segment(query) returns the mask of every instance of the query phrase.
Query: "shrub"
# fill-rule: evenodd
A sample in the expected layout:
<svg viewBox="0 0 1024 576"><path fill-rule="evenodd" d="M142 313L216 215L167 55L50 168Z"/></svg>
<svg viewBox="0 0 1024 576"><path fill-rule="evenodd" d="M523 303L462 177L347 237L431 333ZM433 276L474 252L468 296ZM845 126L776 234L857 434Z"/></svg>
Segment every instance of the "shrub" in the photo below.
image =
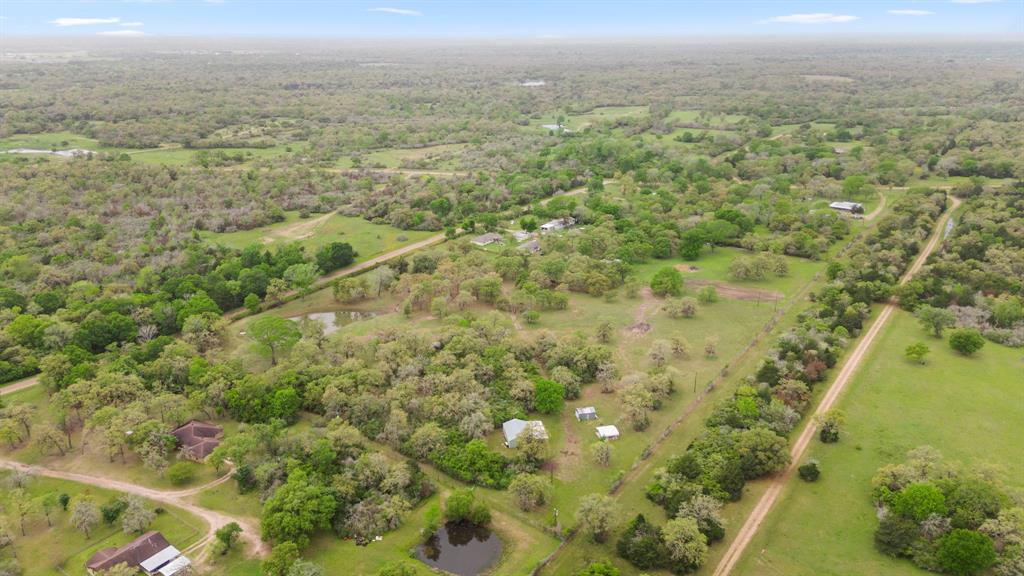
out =
<svg viewBox="0 0 1024 576"><path fill-rule="evenodd" d="M896 495L893 502L893 510L896 514L920 523L933 514L945 515L946 511L945 497L939 489L930 483L915 483L905 488Z"/></svg>
<svg viewBox="0 0 1024 576"><path fill-rule="evenodd" d="M936 557L939 564L945 571L958 576L965 576L979 573L985 570L995 562L996 556L993 541L987 536L978 532L964 529L956 529L942 537L939 541Z"/></svg>
<svg viewBox="0 0 1024 576"><path fill-rule="evenodd" d="M653 293L658 296L681 296L683 285L683 278L681 273L673 267L662 267L654 276L651 281L650 286Z"/></svg>
<svg viewBox="0 0 1024 576"><path fill-rule="evenodd" d="M799 477L803 480L809 482L814 482L818 480L820 476L820 471L819 464L817 460L812 459L798 468Z"/></svg>
<svg viewBox="0 0 1024 576"><path fill-rule="evenodd" d="M173 485L178 486L184 485L192 481L195 477L195 468L191 463L185 462L177 462L169 467L166 472L168 479Z"/></svg>
<svg viewBox="0 0 1024 576"><path fill-rule="evenodd" d="M972 328L961 328L955 330L950 334L949 341L951 348L963 355L968 356L972 355L980 350L985 345L985 340L981 333L976 329Z"/></svg>
<svg viewBox="0 0 1024 576"><path fill-rule="evenodd" d="M474 491L468 488L464 488L452 492L445 504L445 516L449 521L458 522L469 522L476 525L486 525L490 523L490 512L485 504L476 500Z"/></svg>
<svg viewBox="0 0 1024 576"><path fill-rule="evenodd" d="M563 385L548 379L540 378L536 378L534 385L534 405L538 412L545 414L556 414L561 412L564 404L565 389Z"/></svg>

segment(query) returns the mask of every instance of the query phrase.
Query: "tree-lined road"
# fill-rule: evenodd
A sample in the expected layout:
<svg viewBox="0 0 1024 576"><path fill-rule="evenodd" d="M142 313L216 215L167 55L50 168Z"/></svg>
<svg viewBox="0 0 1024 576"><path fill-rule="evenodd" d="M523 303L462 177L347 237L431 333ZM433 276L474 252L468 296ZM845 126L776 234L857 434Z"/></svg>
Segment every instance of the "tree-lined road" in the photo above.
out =
<svg viewBox="0 0 1024 576"><path fill-rule="evenodd" d="M713 573L713 576L728 576L741 558L744 551L776 502L787 483L793 476L817 429L816 418L810 418L790 451L790 463L783 472L770 480L770 484L740 529ZM835 380L822 399L815 412L816 417L830 411L866 356L877 336L886 325L897 307L895 301L891 300L884 305L879 316L860 340L851 355L847 358ZM899 284L905 284L921 269L930 254L937 248L943 237L946 224L954 211L960 204L960 200L950 196L951 206L936 223L930 240L901 278Z"/></svg>

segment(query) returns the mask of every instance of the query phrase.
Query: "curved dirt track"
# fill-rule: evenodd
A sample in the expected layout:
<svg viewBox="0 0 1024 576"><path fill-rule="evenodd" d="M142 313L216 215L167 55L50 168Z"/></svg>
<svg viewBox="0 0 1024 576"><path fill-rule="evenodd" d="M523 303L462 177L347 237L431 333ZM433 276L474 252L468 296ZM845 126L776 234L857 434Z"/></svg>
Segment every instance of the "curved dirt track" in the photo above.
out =
<svg viewBox="0 0 1024 576"><path fill-rule="evenodd" d="M817 429L815 419L811 418L792 447L790 453L791 462L783 472L774 478L744 523L714 571L712 576L725 576L731 573L760 526L779 497L786 484L793 474ZM875 321L861 339L842 367L834 382L823 397L815 412L815 416L823 414L832 408L867 354L877 336L885 326L896 308L895 302L889 301L884 307ZM901 278L899 284L904 284L917 273L942 240L945 227L952 213L960 204L959 200L951 196L951 205L938 221L928 243Z"/></svg>
<svg viewBox="0 0 1024 576"><path fill-rule="evenodd" d="M183 509L203 519L207 524L207 533L198 541L184 550L190 552L198 549L212 540L217 529L232 522L238 523L243 529L240 537L250 545L250 551L260 556L266 556L270 549L259 537L260 529L247 518L237 517L205 508L190 502L187 498L225 482L230 478L230 474L226 474L207 484L190 489L175 491L166 491L144 487L124 481L78 473L55 470L35 465L28 465L14 461L0 459L0 468L22 471L31 474L86 484L139 496L151 500Z"/></svg>
<svg viewBox="0 0 1024 576"><path fill-rule="evenodd" d="M8 384L0 388L0 395L6 395L37 385L39 382L39 377L37 375Z"/></svg>

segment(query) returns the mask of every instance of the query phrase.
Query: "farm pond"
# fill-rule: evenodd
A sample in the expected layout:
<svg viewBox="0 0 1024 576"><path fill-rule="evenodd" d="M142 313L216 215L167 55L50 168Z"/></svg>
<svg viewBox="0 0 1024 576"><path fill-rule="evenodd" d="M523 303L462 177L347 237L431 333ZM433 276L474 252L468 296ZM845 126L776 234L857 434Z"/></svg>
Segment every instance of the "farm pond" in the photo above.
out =
<svg viewBox="0 0 1024 576"><path fill-rule="evenodd" d="M477 576L486 572L500 556L502 551L502 543L499 537L486 527L463 522L448 522L439 528L437 532L428 539L426 543L417 548L417 558L427 564L458 576Z"/></svg>
<svg viewBox="0 0 1024 576"><path fill-rule="evenodd" d="M342 327L357 321L370 319L377 316L378 312L355 310L339 310L328 312L312 312L290 317L287 319L297 322L307 320L320 322L324 327L324 334L329 335L337 331Z"/></svg>

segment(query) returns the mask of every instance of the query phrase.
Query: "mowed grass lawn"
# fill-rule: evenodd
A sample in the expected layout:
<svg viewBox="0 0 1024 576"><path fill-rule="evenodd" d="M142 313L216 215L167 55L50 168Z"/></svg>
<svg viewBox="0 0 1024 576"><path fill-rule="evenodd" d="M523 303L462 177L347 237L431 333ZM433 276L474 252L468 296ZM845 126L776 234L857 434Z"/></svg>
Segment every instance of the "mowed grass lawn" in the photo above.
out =
<svg viewBox="0 0 1024 576"><path fill-rule="evenodd" d="M430 231L402 230L386 225L372 223L362 218L339 215L313 215L306 219L301 219L297 211L286 212L286 221L266 226L242 231L226 233L203 232L206 241L237 249L242 249L253 244L260 244L269 247L290 242L301 242L310 254L323 245L336 241L349 242L358 253L357 262L362 262L384 253L418 241L436 234Z"/></svg>
<svg viewBox="0 0 1024 576"><path fill-rule="evenodd" d="M99 507L121 496L117 492L67 481L41 477L32 478L24 487L27 498L37 499L48 493L67 493L72 499L72 505L66 513L57 506L50 514L52 527L48 526L40 507L27 519L25 527L26 535L22 537L17 518L10 515L13 510L11 499L12 493L6 482L11 473L7 471L0 471L0 481L4 487L0 492L0 505L8 513L7 526L14 538L13 550L17 555L26 576L86 576L85 563L92 554L102 548L119 546L134 539L136 535L123 534L119 521L110 526L101 521L88 538L70 524L71 510L76 500L83 497L91 497ZM149 529L161 531L171 544L182 550L197 541L207 530L203 520L179 509L148 502L150 508L162 507L166 510L157 516ZM10 555L10 550L2 552L5 557Z"/></svg>
<svg viewBox="0 0 1024 576"><path fill-rule="evenodd" d="M749 546L735 574L756 576L773 575L869 575L920 576L927 574L906 560L896 560L877 552L872 545L877 522L870 496L870 480L880 466L904 461L906 452L921 445L936 447L949 461L957 461L975 468L994 466L1008 486L1024 489L1024 463L1019 442L1024 424L1024 351L988 343L975 357L965 358L953 352L945 341L931 338L908 312L896 312L839 402L847 420L840 443L832 445L812 444L809 455L821 462L822 478L812 485L794 479ZM914 342L925 342L932 350L924 367L905 360L903 350Z"/></svg>

